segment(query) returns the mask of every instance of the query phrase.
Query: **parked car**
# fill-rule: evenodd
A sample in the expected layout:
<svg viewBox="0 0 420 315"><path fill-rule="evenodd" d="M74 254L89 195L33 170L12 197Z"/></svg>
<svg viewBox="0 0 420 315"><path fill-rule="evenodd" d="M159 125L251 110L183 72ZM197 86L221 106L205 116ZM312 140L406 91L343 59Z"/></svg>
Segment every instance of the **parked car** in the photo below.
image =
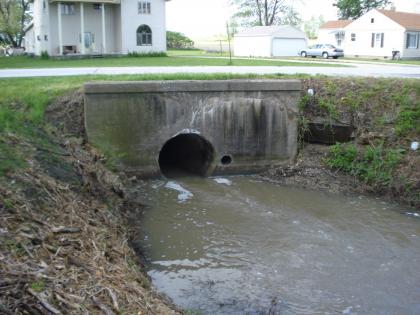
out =
<svg viewBox="0 0 420 315"><path fill-rule="evenodd" d="M316 56L322 57L326 59L330 57L336 59L339 57L343 57L344 53L343 49L337 48L333 45L329 44L316 44L306 49L301 51L300 54L301 57L305 57L309 56L314 57L318 57Z"/></svg>

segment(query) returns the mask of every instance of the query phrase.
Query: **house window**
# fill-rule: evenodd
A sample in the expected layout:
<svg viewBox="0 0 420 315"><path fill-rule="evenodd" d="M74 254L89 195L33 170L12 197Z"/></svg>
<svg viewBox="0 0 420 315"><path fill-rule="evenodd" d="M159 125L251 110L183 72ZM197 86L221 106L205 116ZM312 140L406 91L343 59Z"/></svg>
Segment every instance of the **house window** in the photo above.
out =
<svg viewBox="0 0 420 315"><path fill-rule="evenodd" d="M371 18L371 23L374 23L374 18Z"/></svg>
<svg viewBox="0 0 420 315"><path fill-rule="evenodd" d="M407 32L406 43L406 48L419 48L419 33L417 33L409 32L408 34Z"/></svg>
<svg viewBox="0 0 420 315"><path fill-rule="evenodd" d="M151 14L151 2L149 1L139 1L138 4L138 13L141 14Z"/></svg>
<svg viewBox="0 0 420 315"><path fill-rule="evenodd" d="M44 0L43 3L43 10L45 13L46 9L46 1Z"/></svg>
<svg viewBox="0 0 420 315"><path fill-rule="evenodd" d="M137 46L148 46L152 45L152 32L149 26L145 25L142 25L138 27L137 32Z"/></svg>
<svg viewBox="0 0 420 315"><path fill-rule="evenodd" d="M335 33L335 35L337 46L339 46L340 47L345 37L345 32L343 31L339 31Z"/></svg>
<svg viewBox="0 0 420 315"><path fill-rule="evenodd" d="M351 33L351 41L356 41L356 34L355 33Z"/></svg>
<svg viewBox="0 0 420 315"><path fill-rule="evenodd" d="M61 7L61 14L64 15L74 15L75 13L75 5L73 4L68 3L64 4L62 2Z"/></svg>
<svg viewBox="0 0 420 315"><path fill-rule="evenodd" d="M101 10L102 6L102 4L100 3L93 3L93 9L96 10Z"/></svg>
<svg viewBox="0 0 420 315"><path fill-rule="evenodd" d="M44 40L47 41L48 41L48 35L44 35Z"/></svg>
<svg viewBox="0 0 420 315"><path fill-rule="evenodd" d="M371 46L372 48L376 47L380 47L383 48L384 46L384 33L372 33L371 42Z"/></svg>
<svg viewBox="0 0 420 315"><path fill-rule="evenodd" d="M372 38L370 46L373 48L375 47L379 47L383 48L384 46L385 34L383 33L372 33Z"/></svg>
<svg viewBox="0 0 420 315"><path fill-rule="evenodd" d="M84 35L84 42L85 48L90 48L95 41L95 37L93 33L89 32L85 32ZM79 35L79 42L82 43L82 38L80 32Z"/></svg>

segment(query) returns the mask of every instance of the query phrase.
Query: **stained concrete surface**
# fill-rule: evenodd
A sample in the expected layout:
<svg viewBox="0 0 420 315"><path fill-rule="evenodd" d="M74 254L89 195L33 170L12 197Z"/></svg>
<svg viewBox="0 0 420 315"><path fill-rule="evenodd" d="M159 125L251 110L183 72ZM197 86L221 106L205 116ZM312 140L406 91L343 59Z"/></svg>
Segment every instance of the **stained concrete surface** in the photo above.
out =
<svg viewBox="0 0 420 315"><path fill-rule="evenodd" d="M158 160L160 152L167 141L179 134L196 133L211 143L214 149L214 158L209 168L213 174L244 173L261 171L272 165L289 163L295 158L297 149L298 100L300 96L300 80L231 80L226 81L104 82L86 83L85 88L85 123L89 141L103 150L113 157L121 170L143 177L155 177L161 174ZM222 163L227 156L231 159L230 163Z"/></svg>

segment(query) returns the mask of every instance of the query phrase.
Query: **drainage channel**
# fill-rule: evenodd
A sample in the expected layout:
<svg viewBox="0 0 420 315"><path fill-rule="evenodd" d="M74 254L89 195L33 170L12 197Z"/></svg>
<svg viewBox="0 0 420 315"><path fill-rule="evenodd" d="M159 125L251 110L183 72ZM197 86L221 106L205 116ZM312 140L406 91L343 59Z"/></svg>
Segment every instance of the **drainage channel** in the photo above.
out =
<svg viewBox="0 0 420 315"><path fill-rule="evenodd" d="M199 314L390 314L410 315L419 313L420 307L419 292L420 274L417 269L420 258L420 222L418 218L401 215L401 207L370 198L341 196L276 185L256 176L237 176L225 178L208 178L196 177L173 180L143 181L136 189L150 207L145 212L138 227L140 237L135 241L146 257L148 272L157 288L173 299L175 303L186 309L197 310ZM172 140L161 153L162 163L166 154L174 144L189 146L178 142L186 137ZM198 137L190 137L185 143L197 143ZM203 175L206 171L197 165L198 174ZM203 166L210 160L203 158ZM191 168L183 164L182 170Z"/></svg>
<svg viewBox="0 0 420 315"><path fill-rule="evenodd" d="M200 135L196 133L182 133L170 139L165 143L160 152L158 161L160 169L163 175L169 178L187 176L200 176L204 177L210 175L213 167L215 154L214 148L210 142Z"/></svg>

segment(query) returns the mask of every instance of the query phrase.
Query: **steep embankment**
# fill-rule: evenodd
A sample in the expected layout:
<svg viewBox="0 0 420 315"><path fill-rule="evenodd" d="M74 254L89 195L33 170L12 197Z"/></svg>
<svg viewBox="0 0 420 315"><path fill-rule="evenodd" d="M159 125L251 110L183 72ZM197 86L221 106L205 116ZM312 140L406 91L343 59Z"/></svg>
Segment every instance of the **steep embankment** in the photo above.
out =
<svg viewBox="0 0 420 315"><path fill-rule="evenodd" d="M130 245L130 232L126 225L130 216L138 214L142 206L125 198L124 189L119 177L105 168L103 156L84 142L82 107L82 97L79 91L53 104L46 112L46 118L56 124L36 125L28 122L24 132L11 133L6 131L1 134L2 175L0 181L0 314L176 314L180 313L163 298L152 291L149 280L144 273L140 262ZM10 168L6 170L7 149L15 155L19 165L9 160Z"/></svg>

